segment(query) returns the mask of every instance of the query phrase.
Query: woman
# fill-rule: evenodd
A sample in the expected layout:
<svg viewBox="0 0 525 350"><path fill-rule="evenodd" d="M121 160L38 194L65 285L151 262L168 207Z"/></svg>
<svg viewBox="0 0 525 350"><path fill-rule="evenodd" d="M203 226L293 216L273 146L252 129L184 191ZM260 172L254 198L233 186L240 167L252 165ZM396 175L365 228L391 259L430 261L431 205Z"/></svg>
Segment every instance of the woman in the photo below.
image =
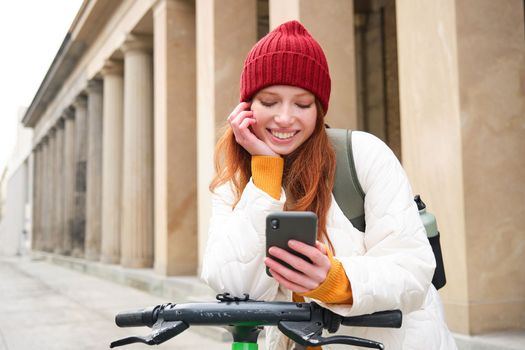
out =
<svg viewBox="0 0 525 350"><path fill-rule="evenodd" d="M210 187L213 193L213 211L202 273L203 279L218 292L226 292L240 296L247 292L253 300L313 300L344 317L392 309L401 309L405 315L402 329L352 329L352 335L382 341L388 349L456 349L455 344L445 324L439 296L431 283L435 261L416 208L407 178L397 159L384 143L368 133L354 132L353 149L358 177L365 193L366 233L355 229L339 208L332 195L335 167L335 154L324 129L324 117L329 106L330 78L325 56L320 46L298 21L283 23L253 46L245 61L241 79L241 102L228 117L229 127L216 146L216 175ZM312 264L274 246L270 250L271 255L295 267L299 272L294 271L265 256L265 219L268 213L285 210L310 210L318 215L318 242L314 248L295 241L289 241L291 248L309 257ZM267 349L289 349L293 344L272 326L267 331ZM273 278L264 273L267 265ZM341 327L341 334L350 331Z"/></svg>

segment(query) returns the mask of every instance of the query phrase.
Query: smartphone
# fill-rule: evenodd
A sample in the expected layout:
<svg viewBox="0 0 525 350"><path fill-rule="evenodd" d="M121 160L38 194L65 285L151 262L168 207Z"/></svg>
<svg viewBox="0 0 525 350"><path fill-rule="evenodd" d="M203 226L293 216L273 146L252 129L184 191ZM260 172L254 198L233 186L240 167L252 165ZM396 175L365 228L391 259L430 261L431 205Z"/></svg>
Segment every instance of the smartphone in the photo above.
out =
<svg viewBox="0 0 525 350"><path fill-rule="evenodd" d="M270 257L288 268L296 270L286 263L270 255L268 249L273 246L279 247L310 262L310 259L288 247L288 241L292 239L314 246L317 238L317 214L307 211L286 211L282 212L277 212L269 214L266 219L266 256ZM271 277L268 266L265 272Z"/></svg>

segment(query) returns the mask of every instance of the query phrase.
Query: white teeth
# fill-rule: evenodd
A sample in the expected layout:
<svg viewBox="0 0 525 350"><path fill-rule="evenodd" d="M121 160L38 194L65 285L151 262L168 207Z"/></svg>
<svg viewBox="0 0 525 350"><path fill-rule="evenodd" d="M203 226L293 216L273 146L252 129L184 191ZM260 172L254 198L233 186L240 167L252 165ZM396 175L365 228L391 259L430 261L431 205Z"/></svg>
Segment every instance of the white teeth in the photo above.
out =
<svg viewBox="0 0 525 350"><path fill-rule="evenodd" d="M295 135L295 132L289 132L285 133L281 132L271 131L272 135L280 139L286 139L290 138Z"/></svg>

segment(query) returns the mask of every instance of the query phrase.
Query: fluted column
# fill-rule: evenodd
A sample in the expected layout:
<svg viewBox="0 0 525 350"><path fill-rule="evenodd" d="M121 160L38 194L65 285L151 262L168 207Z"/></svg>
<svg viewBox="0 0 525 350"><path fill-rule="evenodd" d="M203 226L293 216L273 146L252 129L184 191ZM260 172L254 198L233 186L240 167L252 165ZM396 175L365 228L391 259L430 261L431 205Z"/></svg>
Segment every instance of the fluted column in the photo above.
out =
<svg viewBox="0 0 525 350"><path fill-rule="evenodd" d="M46 136L45 151L45 161L43 165L44 175L44 181L43 212L42 211L44 225L44 229L41 242L41 250L43 251L47 250L47 243L49 239L51 230L51 213L50 198L52 190L51 182L51 173L50 175L52 161L51 152L52 145L51 140L51 136L49 132Z"/></svg>
<svg viewBox="0 0 525 350"><path fill-rule="evenodd" d="M47 186L46 209L46 214L47 228L43 247L46 252L52 251L51 250L52 243L55 230L55 225L53 218L55 215L55 183L53 180L55 177L55 156L56 134L56 129L52 128L49 132L49 147L48 151L47 174Z"/></svg>
<svg viewBox="0 0 525 350"><path fill-rule="evenodd" d="M52 219L53 215L53 203L52 199L54 190L53 176L54 146L54 129L51 129L48 133L47 155L47 159L45 167L46 175L46 184L45 211L44 215L46 222L46 232L44 237L43 246L43 251L50 251L50 243L52 239L53 229L53 223Z"/></svg>
<svg viewBox="0 0 525 350"><path fill-rule="evenodd" d="M41 141L41 145L42 151L40 167L40 196L39 201L40 209L39 213L40 229L40 235L37 237L35 250L44 251L44 243L47 236L48 224L48 217L47 198L49 187L50 186L46 186L48 180L48 176L47 172L48 168L49 150L49 138L46 134Z"/></svg>
<svg viewBox="0 0 525 350"><path fill-rule="evenodd" d="M62 254L63 252L64 228L64 189L63 185L64 175L64 119L60 118L56 124L55 149L54 184L55 184L54 201L54 224L53 245L52 249L55 253Z"/></svg>
<svg viewBox="0 0 525 350"><path fill-rule="evenodd" d="M197 180L196 108L196 104L195 9L195 3L181 0L159 0L153 11L155 43L154 47L155 97L155 135L154 139L155 151L155 262L154 267L157 272L164 275L191 275L197 272Z"/></svg>
<svg viewBox="0 0 525 350"><path fill-rule="evenodd" d="M47 217L49 217L49 209L46 202L47 200L47 192L49 188L47 181L47 171L49 167L49 136L47 135L42 138L42 160L40 163L40 210L39 214L40 220L40 235L37 241L37 250L44 251L44 242L46 234L47 226Z"/></svg>
<svg viewBox="0 0 525 350"><path fill-rule="evenodd" d="M49 133L49 151L48 174L48 182L47 209L46 207L47 215L48 226L46 237L44 244L44 250L50 253L53 249L54 239L56 230L55 221L55 195L56 191L55 188L56 184L54 180L56 176L56 166L55 166L57 138L56 127L52 127Z"/></svg>
<svg viewBox="0 0 525 350"><path fill-rule="evenodd" d="M121 228L121 262L124 267L151 267L153 262L153 87L152 46L150 38L141 37L130 35L122 48L125 57L124 74L124 113L125 119L123 141L124 148Z"/></svg>
<svg viewBox="0 0 525 350"><path fill-rule="evenodd" d="M102 202L102 227L101 250L101 262L116 264L120 262L120 227L122 172L122 162L123 154L122 150L123 134L123 67L121 62L107 61L101 73L103 77L103 128L102 157L103 161L102 168L102 191L104 200Z"/></svg>
<svg viewBox="0 0 525 350"><path fill-rule="evenodd" d="M87 90L88 96L88 104L87 108L88 116L88 131L87 135L88 139L87 146L86 211L85 258L91 260L98 260L100 256L101 233L102 197L102 141L103 137L102 114L102 82L99 80L93 80L89 82Z"/></svg>
<svg viewBox="0 0 525 350"><path fill-rule="evenodd" d="M33 167L33 198L32 221L31 250L37 250L38 240L41 234L40 213L41 209L40 200L40 194L41 188L40 181L41 175L40 171L42 150L41 143L40 141L35 147L33 151L34 160Z"/></svg>
<svg viewBox="0 0 525 350"><path fill-rule="evenodd" d="M56 233L57 229L55 219L55 209L56 203L55 198L57 184L55 180L57 171L56 156L56 128L54 125L49 132L49 149L48 174L49 178L48 185L49 189L46 201L47 203L48 229L44 245L44 250L48 252L53 252L56 239Z"/></svg>
<svg viewBox="0 0 525 350"><path fill-rule="evenodd" d="M84 257L85 226L86 186L87 152L87 98L83 95L79 95L74 103L75 109L75 216L72 240L72 255L76 257Z"/></svg>
<svg viewBox="0 0 525 350"><path fill-rule="evenodd" d="M73 108L67 108L64 112L64 161L63 165L64 173L64 179L63 183L64 191L64 209L63 213L64 217L64 232L62 244L63 254L70 255L73 248L73 241L75 217L75 171L76 167L75 160L75 112Z"/></svg>

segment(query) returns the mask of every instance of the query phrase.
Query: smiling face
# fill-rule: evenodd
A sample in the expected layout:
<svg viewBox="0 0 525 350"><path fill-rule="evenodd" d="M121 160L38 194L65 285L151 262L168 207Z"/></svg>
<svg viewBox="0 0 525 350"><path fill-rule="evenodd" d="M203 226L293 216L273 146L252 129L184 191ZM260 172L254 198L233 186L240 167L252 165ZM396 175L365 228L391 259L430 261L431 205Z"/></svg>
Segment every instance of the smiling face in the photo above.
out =
<svg viewBox="0 0 525 350"><path fill-rule="evenodd" d="M277 85L265 88L259 91L253 99L251 109L254 113L254 117L258 122L251 127L253 131L258 138L264 142L276 153L280 155L287 155L293 152L311 136L315 128L317 117L317 109L314 95L308 91L301 88L292 86Z"/></svg>

